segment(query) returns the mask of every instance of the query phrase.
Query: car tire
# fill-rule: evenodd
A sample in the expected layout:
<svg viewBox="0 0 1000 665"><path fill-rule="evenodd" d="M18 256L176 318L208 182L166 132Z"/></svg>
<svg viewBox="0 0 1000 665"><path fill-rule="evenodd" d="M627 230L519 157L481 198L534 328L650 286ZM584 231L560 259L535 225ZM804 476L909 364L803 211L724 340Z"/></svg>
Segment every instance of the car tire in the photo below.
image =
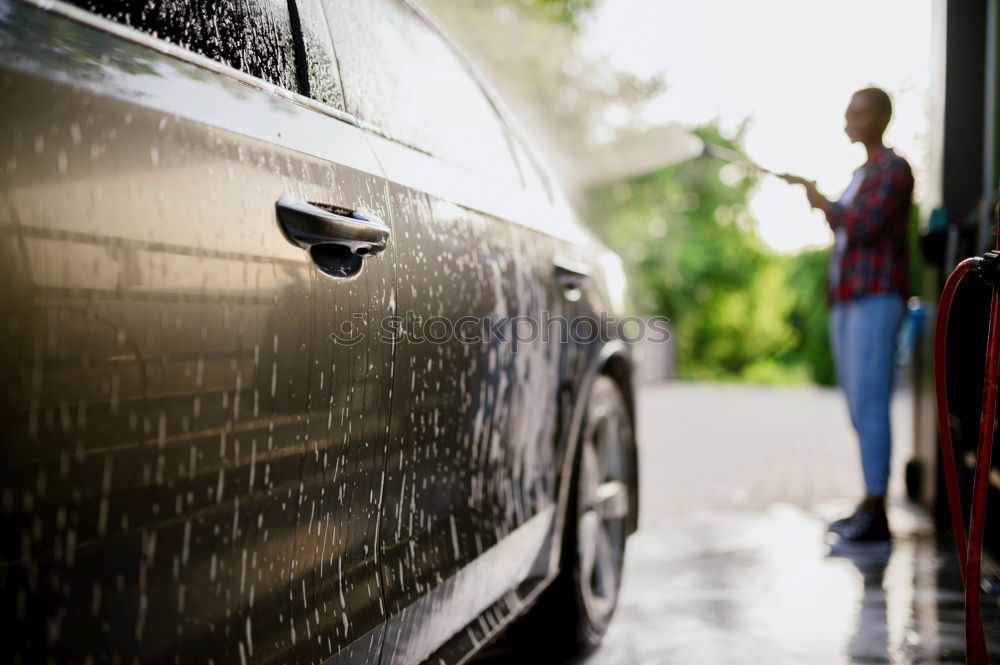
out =
<svg viewBox="0 0 1000 665"><path fill-rule="evenodd" d="M606 632L617 603L622 573L630 504L628 455L633 443L631 422L624 396L616 383L609 376L599 375L591 385L574 461L558 576L542 594L533 608L507 631L516 649L552 659L590 651L597 647Z"/></svg>

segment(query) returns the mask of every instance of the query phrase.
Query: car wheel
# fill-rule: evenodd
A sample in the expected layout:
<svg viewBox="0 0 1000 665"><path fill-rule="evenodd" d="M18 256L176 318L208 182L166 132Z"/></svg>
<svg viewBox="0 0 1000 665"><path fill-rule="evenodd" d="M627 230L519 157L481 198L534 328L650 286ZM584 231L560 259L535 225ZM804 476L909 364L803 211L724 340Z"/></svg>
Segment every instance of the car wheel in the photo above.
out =
<svg viewBox="0 0 1000 665"><path fill-rule="evenodd" d="M628 410L621 391L612 379L603 375L597 377L591 386L574 465L559 576L542 595L533 609L509 631L512 643L537 654L540 648L550 656L564 656L595 648L604 636L617 603L623 567L629 505L628 452L631 448L633 434Z"/></svg>

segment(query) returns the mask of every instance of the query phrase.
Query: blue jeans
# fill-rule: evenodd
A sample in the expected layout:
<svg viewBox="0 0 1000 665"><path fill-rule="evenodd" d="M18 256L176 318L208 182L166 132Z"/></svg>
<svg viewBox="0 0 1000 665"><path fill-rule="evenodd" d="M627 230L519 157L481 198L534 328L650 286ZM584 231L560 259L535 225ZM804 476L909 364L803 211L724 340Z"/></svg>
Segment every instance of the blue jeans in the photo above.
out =
<svg viewBox="0 0 1000 665"><path fill-rule="evenodd" d="M901 298L893 294L879 294L834 304L831 309L831 338L839 381L846 397L851 419L859 440L862 466L867 494L871 496L885 496L887 490L891 450L891 438L889 409L892 390L896 336L903 318L905 307Z"/></svg>

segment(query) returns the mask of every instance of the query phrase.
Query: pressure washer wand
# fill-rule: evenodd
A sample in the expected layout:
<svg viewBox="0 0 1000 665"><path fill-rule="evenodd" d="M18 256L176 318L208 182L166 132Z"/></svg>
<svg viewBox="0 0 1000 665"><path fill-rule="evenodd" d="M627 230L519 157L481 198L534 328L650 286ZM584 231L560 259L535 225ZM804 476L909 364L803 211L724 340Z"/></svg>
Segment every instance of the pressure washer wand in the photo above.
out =
<svg viewBox="0 0 1000 665"><path fill-rule="evenodd" d="M711 156L721 160L736 164L742 165L753 170L766 174L773 175L779 175L772 171L754 162L745 156L733 150L720 146L710 144L706 141L703 141L703 145L702 156Z"/></svg>

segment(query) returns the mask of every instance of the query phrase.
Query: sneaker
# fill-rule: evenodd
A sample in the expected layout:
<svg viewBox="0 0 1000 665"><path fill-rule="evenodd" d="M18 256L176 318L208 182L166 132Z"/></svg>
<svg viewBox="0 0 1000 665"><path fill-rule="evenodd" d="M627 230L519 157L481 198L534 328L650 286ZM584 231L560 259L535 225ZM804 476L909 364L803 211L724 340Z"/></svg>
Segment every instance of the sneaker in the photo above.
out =
<svg viewBox="0 0 1000 665"><path fill-rule="evenodd" d="M839 535L842 529L854 520L862 509L859 505L853 513L846 517L835 520L828 525L828 531Z"/></svg>
<svg viewBox="0 0 1000 665"><path fill-rule="evenodd" d="M890 534L885 509L870 510L859 507L854 516L835 532L839 537L832 545L833 550L846 550L858 547L883 546L890 543Z"/></svg>

